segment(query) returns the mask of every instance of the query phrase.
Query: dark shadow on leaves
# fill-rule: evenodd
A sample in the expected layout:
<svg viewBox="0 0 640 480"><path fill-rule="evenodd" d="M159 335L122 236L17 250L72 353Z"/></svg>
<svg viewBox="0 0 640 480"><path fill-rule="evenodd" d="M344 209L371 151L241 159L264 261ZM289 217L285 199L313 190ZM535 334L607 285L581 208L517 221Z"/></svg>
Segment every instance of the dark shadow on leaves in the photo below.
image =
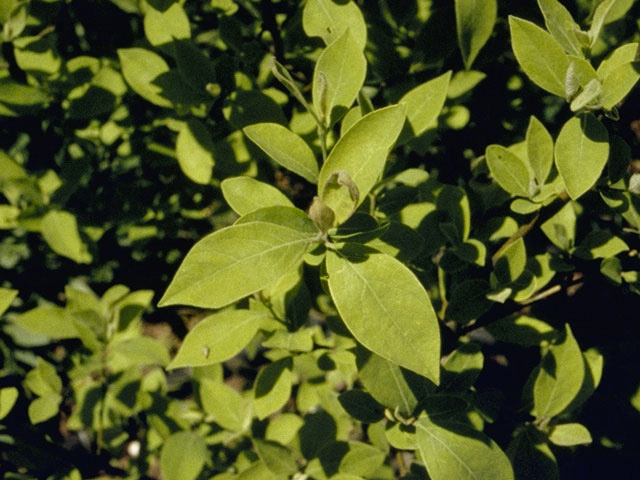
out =
<svg viewBox="0 0 640 480"><path fill-rule="evenodd" d="M331 476L338 473L339 467L342 460L350 450L348 442L338 441L326 445L321 449L318 455L322 468L327 476Z"/></svg>
<svg viewBox="0 0 640 480"><path fill-rule="evenodd" d="M113 111L116 105L116 96L111 92L105 89L95 85L91 85L82 96L74 99L70 101L68 113L71 118L80 119L88 119L107 114Z"/></svg>
<svg viewBox="0 0 640 480"><path fill-rule="evenodd" d="M318 451L327 443L335 440L337 432L337 426L334 419L327 413L323 411L319 411L305 416L305 423L300 429L298 434L300 439L300 447L302 455L308 460L316 456Z"/></svg>
<svg viewBox="0 0 640 480"><path fill-rule="evenodd" d="M278 380L285 370L291 370L293 365L291 357L287 357L270 364L262 371L257 380L255 388L255 398L257 399L268 395L274 388Z"/></svg>

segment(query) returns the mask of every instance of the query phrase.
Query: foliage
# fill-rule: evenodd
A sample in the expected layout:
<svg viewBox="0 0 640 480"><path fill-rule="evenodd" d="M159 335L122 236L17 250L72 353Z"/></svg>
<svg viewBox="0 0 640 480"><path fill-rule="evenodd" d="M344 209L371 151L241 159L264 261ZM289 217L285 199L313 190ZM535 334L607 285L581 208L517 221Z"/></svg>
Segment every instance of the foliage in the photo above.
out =
<svg viewBox="0 0 640 480"><path fill-rule="evenodd" d="M346 0L7 0L0 7L3 41L0 75L0 265L3 273L0 291L0 470L6 478L318 479L508 479L599 478L610 474L615 462L630 478L636 461L640 377L628 368L636 357L640 216L639 128L637 119L639 66L638 3L631 0L510 2L491 0L370 2Z"/></svg>

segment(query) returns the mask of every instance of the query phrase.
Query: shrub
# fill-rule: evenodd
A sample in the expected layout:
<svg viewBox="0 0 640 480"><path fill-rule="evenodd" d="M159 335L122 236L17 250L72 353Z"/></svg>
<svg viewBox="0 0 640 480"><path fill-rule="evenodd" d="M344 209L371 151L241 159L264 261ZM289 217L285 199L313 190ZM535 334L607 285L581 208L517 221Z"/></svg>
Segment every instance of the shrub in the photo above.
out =
<svg viewBox="0 0 640 480"><path fill-rule="evenodd" d="M0 192L0 261L4 274L0 295L2 375L0 382L0 470L8 478L297 479L517 479L598 478L611 473L613 462L633 468L640 378L628 368L635 357L640 201L636 83L640 77L636 3L629 0L508 2L463 0L453 2L316 0L107 1L11 0L1 6L3 68L0 72Z"/></svg>

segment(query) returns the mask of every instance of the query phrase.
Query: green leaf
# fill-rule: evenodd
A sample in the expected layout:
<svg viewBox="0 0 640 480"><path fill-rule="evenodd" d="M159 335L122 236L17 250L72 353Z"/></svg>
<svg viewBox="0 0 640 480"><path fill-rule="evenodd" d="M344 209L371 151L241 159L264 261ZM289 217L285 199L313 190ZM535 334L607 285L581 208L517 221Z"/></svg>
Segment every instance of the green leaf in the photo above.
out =
<svg viewBox="0 0 640 480"><path fill-rule="evenodd" d="M221 186L222 192L226 201L237 214L243 215L262 208L274 206L286 206L293 207L291 201L279 190L275 187L271 185L246 176L228 178L222 181Z"/></svg>
<svg viewBox="0 0 640 480"><path fill-rule="evenodd" d="M317 61L314 72L312 93L314 109L328 127L332 126L344 116L355 100L365 80L367 67L367 63L361 47L352 36L348 28L340 37L329 45L322 53Z"/></svg>
<svg viewBox="0 0 640 480"><path fill-rule="evenodd" d="M4 3L0 17L0 21L3 25L3 41L10 42L21 35L27 24L28 14L28 2L12 0L4 2Z"/></svg>
<svg viewBox="0 0 640 480"><path fill-rule="evenodd" d="M602 89L602 85L598 79L595 78L588 82L581 92L572 100L570 105L571 111L575 112L587 107L595 105L596 101L599 97Z"/></svg>
<svg viewBox="0 0 640 480"><path fill-rule="evenodd" d="M8 309L15 298L19 292L17 290L9 289L0 287L0 316Z"/></svg>
<svg viewBox="0 0 640 480"><path fill-rule="evenodd" d="M321 37L328 46L341 36L348 28L354 40L360 49L364 49L367 39L367 28L362 13L356 4L350 0L345 1L329 0L308 0L304 7L302 20L303 28L306 34L311 37Z"/></svg>
<svg viewBox="0 0 640 480"><path fill-rule="evenodd" d="M510 462L504 453L494 441L482 433L464 423L444 422L434 423L427 417L423 416L416 423L416 437L418 449L422 460L432 480L449 480L453 479L466 480L512 480L514 476Z"/></svg>
<svg viewBox="0 0 640 480"><path fill-rule="evenodd" d="M266 429L265 436L266 440L278 441L282 444L290 444L298 435L299 430L305 425L305 419L297 414L291 413L284 413L270 420Z"/></svg>
<svg viewBox="0 0 640 480"><path fill-rule="evenodd" d="M49 99L48 95L41 89L31 86L21 84L13 81L9 78L2 78L0 81L0 115L7 116L18 116L34 112L45 106Z"/></svg>
<svg viewBox="0 0 640 480"><path fill-rule="evenodd" d="M159 77L169 72L169 67L163 58L151 51L141 48L118 49L118 54L124 78L134 91L153 104L163 107L171 107L172 103L168 99L161 95L163 88L154 82Z"/></svg>
<svg viewBox="0 0 640 480"><path fill-rule="evenodd" d="M276 123L258 123L246 127L242 130L248 137L276 162L285 168L301 176L313 184L317 184L319 170L314 153L304 140L287 128Z"/></svg>
<svg viewBox="0 0 640 480"><path fill-rule="evenodd" d="M441 382L440 389L449 392L464 392L471 388L482 370L484 362L484 358L479 344L471 342L459 347L450 354L442 366Z"/></svg>
<svg viewBox="0 0 640 480"><path fill-rule="evenodd" d="M495 24L497 13L497 4L496 0L455 0L455 8L458 43L462 56L464 65L467 70L470 68L482 47L483 47L491 35Z"/></svg>
<svg viewBox="0 0 640 480"><path fill-rule="evenodd" d="M290 356L267 365L257 376L254 387L254 410L259 419L264 419L284 406L291 396L292 379L292 360Z"/></svg>
<svg viewBox="0 0 640 480"><path fill-rule="evenodd" d="M133 366L138 367L150 365L156 365L165 366L170 362L169 354L166 347L160 342L152 338L140 336L119 341L110 345L108 361L109 367L113 372L119 372Z"/></svg>
<svg viewBox="0 0 640 480"><path fill-rule="evenodd" d="M574 20L569 11L557 0L538 0L538 4L544 16L547 29L568 54L584 57L581 44L574 32L580 30L579 26Z"/></svg>
<svg viewBox="0 0 640 480"><path fill-rule="evenodd" d="M455 73L450 81L447 94L447 98L454 99L461 97L471 91L479 83L486 78L486 74L482 72L473 70L463 70Z"/></svg>
<svg viewBox="0 0 640 480"><path fill-rule="evenodd" d="M289 206L271 206L252 211L240 217L235 223L235 225L245 224L255 222L261 222L272 223L278 225L286 226L308 235L317 235L319 231L313 222L305 212L297 208Z"/></svg>
<svg viewBox="0 0 640 480"><path fill-rule="evenodd" d="M58 393L52 392L36 399L29 404L28 413L29 418L32 424L35 424L43 422L53 417L58 413L60 404L62 400L62 396Z"/></svg>
<svg viewBox="0 0 640 480"><path fill-rule="evenodd" d="M53 393L60 393L62 390L62 381L57 374L54 366L41 358L38 358L37 365L36 367L28 372L25 378L25 384L29 390L39 396L44 396Z"/></svg>
<svg viewBox="0 0 640 480"><path fill-rule="evenodd" d="M68 212L52 210L43 217L41 224L42 233L44 240L48 243L52 250L58 254L71 259L78 263L89 263L93 260L91 254L88 252L87 247L81 240L75 216Z"/></svg>
<svg viewBox="0 0 640 480"><path fill-rule="evenodd" d="M640 62L622 64L614 70L604 79L601 90L600 97L601 106L606 110L611 110L629 94L640 78Z"/></svg>
<svg viewBox="0 0 640 480"><path fill-rule="evenodd" d="M406 112L407 124L398 143L403 143L414 137L420 136L429 129L437 127L437 119L445 103L449 89L449 84L451 77L451 70L412 89L403 96L398 103L406 106L407 110Z"/></svg>
<svg viewBox="0 0 640 480"><path fill-rule="evenodd" d="M205 441L198 434L185 431L181 431L173 434L164 440L160 454L160 466L164 480L195 480L202 470L204 466L209 460L209 453Z"/></svg>
<svg viewBox="0 0 640 480"><path fill-rule="evenodd" d="M535 117L531 116L526 135L526 141L528 160L537 181L539 185L543 185L550 173L553 163L554 145L553 140L550 134L543 124Z"/></svg>
<svg viewBox="0 0 640 480"><path fill-rule="evenodd" d="M494 272L499 282L505 285L514 281L524 272L526 265L526 250L523 238L521 237L509 245L494 262Z"/></svg>
<svg viewBox="0 0 640 480"><path fill-rule="evenodd" d="M391 424L387 424L387 428L385 430L385 438L389 443L393 447L400 450L417 450L417 444L415 438L415 428L412 426L406 426L399 422Z"/></svg>
<svg viewBox="0 0 640 480"><path fill-rule="evenodd" d="M156 47L171 43L175 40L185 39L189 39L191 35L189 20L183 8L180 3L173 3L167 10L160 11L148 5L144 19L144 29L146 37L150 44Z"/></svg>
<svg viewBox="0 0 640 480"><path fill-rule="evenodd" d="M318 192L321 200L335 212L338 224L342 223L351 215L351 207L345 207L345 203L353 206L352 196L347 188L335 189L329 189L325 188L335 172L346 171L359 190L359 198L357 206L364 200L383 172L386 160L389 153L400 133L405 120L405 106L393 105L370 113L364 116L341 137L334 147L320 172L318 182Z"/></svg>
<svg viewBox="0 0 640 480"><path fill-rule="evenodd" d="M592 48L596 43L600 35L602 28L605 24L610 11L618 0L603 0L595 9L592 20L590 29L588 33L591 41L589 46Z"/></svg>
<svg viewBox="0 0 640 480"><path fill-rule="evenodd" d="M58 340L78 337L78 333L70 315L62 308L53 306L42 306L28 311L11 320L28 331L44 335L54 340Z"/></svg>
<svg viewBox="0 0 640 480"><path fill-rule="evenodd" d="M263 320L267 317L266 313L247 310L227 310L210 315L197 324L185 337L177 354L167 368L171 369L189 366L200 366L223 362L233 357L243 349L255 335L260 327Z"/></svg>
<svg viewBox="0 0 640 480"><path fill-rule="evenodd" d="M61 63L61 59L55 47L56 40L54 35L47 35L45 30L42 35L28 36L21 36L13 41L15 60L18 65L22 70L38 75L53 75L60 71Z"/></svg>
<svg viewBox="0 0 640 480"><path fill-rule="evenodd" d="M421 399L433 390L433 385L425 379L410 371L401 368L396 364L359 346L356 351L358 372L360 380L367 390L376 401L392 410L397 410L403 415L408 416L412 414Z"/></svg>
<svg viewBox="0 0 640 480"><path fill-rule="evenodd" d="M317 231L310 219L311 228L304 232L290 225L279 225L260 221L234 225L220 230L200 240L188 253L160 302L160 306L184 304L208 308L220 308L265 288L289 271L296 268L307 251L311 250L316 241Z"/></svg>
<svg viewBox="0 0 640 480"><path fill-rule="evenodd" d="M637 62L637 56L640 45L637 41L633 43L628 43L617 48L603 60L598 67L597 72L597 77L603 82L618 68L626 64Z"/></svg>
<svg viewBox="0 0 640 480"><path fill-rule="evenodd" d="M242 432L248 429L251 423L252 411L250 401L244 398L235 390L226 384L204 379L200 384L200 399L203 407L206 413L211 416L216 423L225 429L234 432Z"/></svg>
<svg viewBox="0 0 640 480"><path fill-rule="evenodd" d="M555 95L565 98L565 79L567 70L569 66L569 59L558 42L546 31L529 21L516 17L510 16L509 21L511 33L512 46L515 56L526 75L537 85Z"/></svg>
<svg viewBox="0 0 640 480"><path fill-rule="evenodd" d="M284 446L274 441L263 440L255 438L252 441L255 447L259 457L262 460L269 470L280 477L286 477L291 475L298 471L298 466L290 450Z"/></svg>
<svg viewBox="0 0 640 480"><path fill-rule="evenodd" d="M181 128L178 134L176 142L176 155L181 169L188 178L197 183L205 185L211 181L212 171L214 164L213 150L214 146L210 133L205 125L198 120L191 119Z"/></svg>
<svg viewBox="0 0 640 480"><path fill-rule="evenodd" d="M554 444L560 446L568 446L583 445L592 443L592 438L588 429L578 423L570 423L566 424L555 425L551 430L549 434L549 440Z"/></svg>
<svg viewBox="0 0 640 480"><path fill-rule="evenodd" d="M613 257L624 251L629 250L629 246L620 238L605 230L596 230L589 233L576 249L574 253L578 258L591 259L606 258Z"/></svg>
<svg viewBox="0 0 640 480"><path fill-rule="evenodd" d="M347 244L339 252L327 251L327 264L328 282L331 295L343 320L356 339L371 351L401 366L424 376L438 384L439 377L440 340L437 319L429 298L424 288L412 272L394 258L357 244ZM390 283L395 288L389 289Z"/></svg>
<svg viewBox="0 0 640 480"><path fill-rule="evenodd" d="M485 152L487 164L492 175L495 180L504 190L513 195L526 197L530 197L530 189L531 181L529 171L525 162L519 157L504 147L497 145L489 145Z"/></svg>
<svg viewBox="0 0 640 480"><path fill-rule="evenodd" d="M534 384L533 395L534 406L532 413L538 418L551 418L561 413L569 405L579 392L583 382L585 371L583 356L568 324L563 335L552 344L543 358Z"/></svg>
<svg viewBox="0 0 640 480"><path fill-rule="evenodd" d="M18 399L19 393L17 387L8 387L0 389L0 420L6 417L10 412Z"/></svg>
<svg viewBox="0 0 640 480"><path fill-rule="evenodd" d="M384 452L373 446L362 442L352 441L346 442L339 441L329 443L321 449L318 455L323 471L332 478L341 478L336 474L349 475L360 475L368 478L374 474L382 464L386 456ZM320 475L314 475L317 479Z"/></svg>
<svg viewBox="0 0 640 480"><path fill-rule="evenodd" d="M555 163L571 199L575 200L581 196L596 183L605 167L609 154L609 138L607 130L602 123L591 114L585 114L578 117L571 118L562 128L555 145Z"/></svg>
<svg viewBox="0 0 640 480"><path fill-rule="evenodd" d="M550 218L543 223L540 228L551 242L559 248L566 251L572 249L575 243L576 225L577 219L574 207L569 201L566 205Z"/></svg>

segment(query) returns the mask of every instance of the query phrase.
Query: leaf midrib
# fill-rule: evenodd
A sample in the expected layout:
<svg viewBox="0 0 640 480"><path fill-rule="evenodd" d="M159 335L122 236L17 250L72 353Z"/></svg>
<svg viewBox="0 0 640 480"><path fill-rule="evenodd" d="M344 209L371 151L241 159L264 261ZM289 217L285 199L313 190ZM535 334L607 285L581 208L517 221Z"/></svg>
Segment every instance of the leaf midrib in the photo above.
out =
<svg viewBox="0 0 640 480"><path fill-rule="evenodd" d="M420 423L416 423L417 428L421 429L423 431L428 434L431 438L435 440L457 460L464 468L469 474L472 479L477 480L479 479L470 468L450 447L423 425ZM421 448L420 443L421 442L417 442L423 457L425 457L422 446ZM424 458L425 464L428 464L427 460L428 459Z"/></svg>

